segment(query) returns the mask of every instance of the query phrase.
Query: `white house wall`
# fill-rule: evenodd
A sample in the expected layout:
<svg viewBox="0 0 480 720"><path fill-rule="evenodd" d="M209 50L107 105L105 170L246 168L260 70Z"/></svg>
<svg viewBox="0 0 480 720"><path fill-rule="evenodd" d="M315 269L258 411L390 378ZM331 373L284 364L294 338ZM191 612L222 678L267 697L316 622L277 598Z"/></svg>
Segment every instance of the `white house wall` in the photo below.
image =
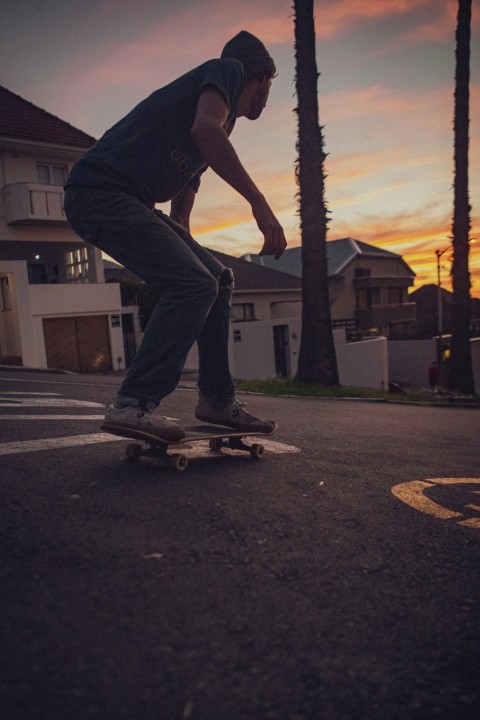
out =
<svg viewBox="0 0 480 720"><path fill-rule="evenodd" d="M296 376L301 332L301 318L294 317L277 321L238 322L231 325L231 343L233 340L233 361L231 365L232 374L239 379L270 379L276 377L273 332L274 325L284 325L288 326L287 364L290 369L290 376ZM387 389L389 384L388 365L388 345L385 337L352 343L347 343L344 329L334 330L334 338L340 381L341 385L382 389ZM187 364L188 369L198 369L197 355L192 351Z"/></svg>
<svg viewBox="0 0 480 720"><path fill-rule="evenodd" d="M11 310L0 313L1 318L0 333L1 344L0 353L4 355L16 355L22 357L25 365L29 364L36 365L36 347L32 341L34 334L34 328L31 313L31 305L26 262L9 262L1 260L0 265L0 276L8 276L11 305Z"/></svg>
<svg viewBox="0 0 480 720"><path fill-rule="evenodd" d="M389 385L388 358L388 343L386 337L379 337L357 342L347 343L345 329L338 329L333 332L340 384L344 386L373 388L387 390Z"/></svg>
<svg viewBox="0 0 480 720"><path fill-rule="evenodd" d="M267 320L255 322L240 322L232 324L231 331L233 342L235 377L241 379L265 379L275 377L275 360L274 356L272 322Z"/></svg>
<svg viewBox="0 0 480 720"><path fill-rule="evenodd" d="M39 284L30 286L30 294L34 315L53 316L88 314L92 313L103 314L110 312L118 312L121 307L120 289L118 283L80 284Z"/></svg>
<svg viewBox="0 0 480 720"><path fill-rule="evenodd" d="M52 164L52 156L46 149L44 154L29 154L25 152L15 152L5 151L2 153L3 157L4 175L4 184L25 183L25 182L38 183L37 168L37 163ZM57 160L54 162L59 165L63 164L67 166L67 163Z"/></svg>
<svg viewBox="0 0 480 720"><path fill-rule="evenodd" d="M43 327L43 318L94 315L107 315L109 319L109 329L112 365L114 369L122 369L125 365L121 314L126 308L122 308L119 285L115 283L102 284L68 285L57 284L29 285L26 262L1 260L0 265L0 276L8 276L12 310L0 313L0 354L4 356L20 356L25 366L47 368ZM118 316L120 321L118 326L113 327L112 316Z"/></svg>
<svg viewBox="0 0 480 720"><path fill-rule="evenodd" d="M234 343L235 365L235 377L245 379L267 379L275 377L275 361L273 339L273 326L279 324L288 326L288 354L287 360L291 376L296 376L301 333L301 318L287 318L279 322L237 323L231 327L233 332L241 330L243 343ZM334 339L340 383L342 385L383 389L388 387L388 369L387 342L386 338L376 338L371 340L352 343L347 343L344 329L334 330Z"/></svg>
<svg viewBox="0 0 480 720"><path fill-rule="evenodd" d="M281 317L278 307L283 307L283 317L294 317L301 314L301 289L290 291L275 290L261 291L251 290L253 291L235 291L232 302L235 304L242 304L249 303L254 305L255 313L255 319L259 321L267 320L272 318Z"/></svg>
<svg viewBox="0 0 480 720"><path fill-rule="evenodd" d="M289 301L285 302L271 302L271 318L276 320L277 319L282 319L286 317L290 318L297 317L301 317L302 311L302 301Z"/></svg>
<svg viewBox="0 0 480 720"><path fill-rule="evenodd" d="M121 317L122 311L119 284L115 283L104 284L30 285L30 293L35 342L38 349L36 366L46 367L45 346L43 336L43 319L50 317L61 317L95 315L108 315L112 365L114 369L124 369L124 350L121 324L117 327L112 327L112 315L117 315Z"/></svg>

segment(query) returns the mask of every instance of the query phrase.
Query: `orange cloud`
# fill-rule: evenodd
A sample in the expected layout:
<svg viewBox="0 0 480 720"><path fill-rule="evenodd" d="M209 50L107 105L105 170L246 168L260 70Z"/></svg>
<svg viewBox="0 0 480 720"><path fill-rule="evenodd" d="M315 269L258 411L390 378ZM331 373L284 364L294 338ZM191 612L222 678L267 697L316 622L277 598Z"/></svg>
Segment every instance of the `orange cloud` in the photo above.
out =
<svg viewBox="0 0 480 720"><path fill-rule="evenodd" d="M351 236L378 247L400 254L416 273L415 289L424 284L437 282L436 251L449 246L451 230L451 217L444 215L436 218L435 211L439 209L433 205L425 207L421 217L417 212L391 214L382 216L358 215L353 226L343 221L336 221L334 215L329 226L328 240ZM194 231L203 245L234 255L241 255L248 252L258 252L262 238L247 208L221 203L214 210L206 208L199 215L195 214ZM291 210L279 214L279 219L283 223L289 246L300 245L301 238L296 206L293 202ZM471 244L470 269L473 297L480 297L480 241ZM449 253L445 253L442 262L442 285L451 290ZM471 238L480 237L480 216L472 217L472 227Z"/></svg>
<svg viewBox="0 0 480 720"><path fill-rule="evenodd" d="M416 273L415 288L427 283L437 283L436 250L442 250L449 245L451 233L451 217L446 216L438 218L431 214L432 208L426 207L423 215L419 217L418 212L393 214L379 218L370 215L358 216L353 231L351 226L343 222L332 222L329 233L329 238L352 236L381 248L400 254ZM470 249L470 270L473 296L480 297L480 242L472 242ZM443 286L451 290L449 252L443 256L441 274ZM473 216L471 238L480 237L480 216Z"/></svg>

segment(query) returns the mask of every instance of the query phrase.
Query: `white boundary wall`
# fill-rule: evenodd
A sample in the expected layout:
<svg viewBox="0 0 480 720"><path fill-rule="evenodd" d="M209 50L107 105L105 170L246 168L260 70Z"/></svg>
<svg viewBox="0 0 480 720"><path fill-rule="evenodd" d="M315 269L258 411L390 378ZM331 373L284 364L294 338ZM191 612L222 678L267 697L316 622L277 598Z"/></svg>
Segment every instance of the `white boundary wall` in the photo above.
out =
<svg viewBox="0 0 480 720"><path fill-rule="evenodd" d="M428 387L428 370L431 365L437 358L437 341L433 338L422 340L391 340L388 342L389 360L389 370L391 381L395 383L424 387Z"/></svg>
<svg viewBox="0 0 480 720"><path fill-rule="evenodd" d="M334 338L340 384L346 386L363 387L388 390L389 383L388 360L388 343L386 337L378 337L350 343L346 342L345 330L339 329L334 331Z"/></svg>
<svg viewBox="0 0 480 720"><path fill-rule="evenodd" d="M388 342L389 371L392 382L423 387L428 387L428 369L433 361L436 360L437 346L436 338L421 340L393 340ZM472 361L475 389L478 394L480 390L480 338L473 338L470 341L471 345ZM450 336L445 336L446 345L450 343Z"/></svg>
<svg viewBox="0 0 480 720"><path fill-rule="evenodd" d="M296 375L301 332L301 318L295 317L284 319L232 323L230 335L230 365L232 373L237 379L271 379L276 377L273 329L275 325L287 326L286 362L288 375L292 377ZM344 329L334 330L334 338L340 382L343 385L387 389L389 381L387 340L383 337L352 343L347 343ZM195 346L190 353L185 368L192 370L198 369L198 357Z"/></svg>

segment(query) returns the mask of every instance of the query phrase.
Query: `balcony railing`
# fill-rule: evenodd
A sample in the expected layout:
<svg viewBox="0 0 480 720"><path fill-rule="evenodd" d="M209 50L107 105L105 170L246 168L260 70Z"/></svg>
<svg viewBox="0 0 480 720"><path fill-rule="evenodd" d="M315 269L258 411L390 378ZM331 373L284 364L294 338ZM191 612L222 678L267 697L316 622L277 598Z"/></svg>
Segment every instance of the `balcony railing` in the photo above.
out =
<svg viewBox="0 0 480 720"><path fill-rule="evenodd" d="M16 183L5 186L2 190L2 195L5 207L6 221L8 225L34 225L67 226L67 221L63 209L64 192L62 187L32 183Z"/></svg>
<svg viewBox="0 0 480 720"><path fill-rule="evenodd" d="M390 324L403 323L413 323L416 319L416 303L407 303L403 304L397 304L385 306L375 306L370 308L356 309L356 319L359 328L385 327Z"/></svg>

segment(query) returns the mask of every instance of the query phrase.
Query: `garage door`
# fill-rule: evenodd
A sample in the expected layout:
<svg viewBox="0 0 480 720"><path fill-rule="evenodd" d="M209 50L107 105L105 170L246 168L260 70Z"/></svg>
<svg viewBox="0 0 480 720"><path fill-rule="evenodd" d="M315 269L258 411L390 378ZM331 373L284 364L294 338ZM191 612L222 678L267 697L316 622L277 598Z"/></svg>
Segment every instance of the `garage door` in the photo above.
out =
<svg viewBox="0 0 480 720"><path fill-rule="evenodd" d="M70 318L51 318L43 320L43 326L47 363L47 367L68 370L75 372L91 372L108 370L112 368L108 323L108 316L82 316Z"/></svg>

